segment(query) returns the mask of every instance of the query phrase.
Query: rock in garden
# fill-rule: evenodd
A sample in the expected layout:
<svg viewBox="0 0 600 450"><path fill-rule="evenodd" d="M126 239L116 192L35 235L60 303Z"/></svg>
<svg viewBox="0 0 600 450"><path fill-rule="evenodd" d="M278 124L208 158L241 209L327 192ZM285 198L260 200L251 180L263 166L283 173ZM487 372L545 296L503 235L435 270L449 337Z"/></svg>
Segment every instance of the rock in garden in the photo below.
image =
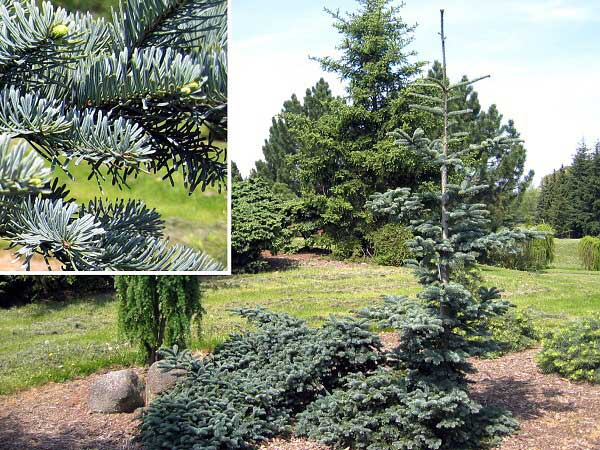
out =
<svg viewBox="0 0 600 450"><path fill-rule="evenodd" d="M144 383L132 369L126 369L107 373L97 380L90 388L88 400L88 404L91 411L103 413L129 413L134 411L138 408L144 406L143 391L144 393Z"/></svg>
<svg viewBox="0 0 600 450"><path fill-rule="evenodd" d="M187 372L182 369L174 369L167 371L159 367L159 362L156 362L150 366L146 378L145 396L147 405L151 403L156 397L172 388L182 376L185 376Z"/></svg>

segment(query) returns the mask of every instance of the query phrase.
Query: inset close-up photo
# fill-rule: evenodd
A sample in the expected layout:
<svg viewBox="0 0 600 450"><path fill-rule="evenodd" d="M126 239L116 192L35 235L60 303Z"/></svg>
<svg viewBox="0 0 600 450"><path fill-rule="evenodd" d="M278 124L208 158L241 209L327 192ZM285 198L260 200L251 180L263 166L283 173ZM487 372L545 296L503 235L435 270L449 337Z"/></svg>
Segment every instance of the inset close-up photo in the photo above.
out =
<svg viewBox="0 0 600 450"><path fill-rule="evenodd" d="M159 272L185 271L226 273L228 268L227 109L227 2L223 0L191 1L42 1L0 1L0 244L0 270L112 272L144 271Z"/></svg>

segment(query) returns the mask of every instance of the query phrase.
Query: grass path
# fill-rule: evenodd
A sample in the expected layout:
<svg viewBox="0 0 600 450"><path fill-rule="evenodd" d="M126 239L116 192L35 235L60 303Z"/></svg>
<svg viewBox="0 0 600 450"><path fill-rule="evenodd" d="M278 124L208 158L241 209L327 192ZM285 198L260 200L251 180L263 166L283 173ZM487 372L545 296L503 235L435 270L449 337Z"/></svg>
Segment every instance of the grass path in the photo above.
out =
<svg viewBox="0 0 600 450"><path fill-rule="evenodd" d="M316 324L331 314L344 315L355 309L379 302L382 294L415 295L420 288L410 270L365 264L349 264L324 260L311 259L297 268L250 275L227 277L209 277L203 281L204 297L203 302L207 313L203 322L203 335L194 339L193 348L212 348L234 331L241 329L244 325L230 310L241 307L259 305L296 315ZM131 365L138 362L135 349L119 342L116 327L117 314L116 303L109 294L60 304L32 305L0 311L0 341L4 343L0 350L0 395L51 381L62 381L112 365ZM576 241L559 241L556 266L544 273L528 273L483 266L482 273L486 281L505 290L503 295L519 307L532 307L539 325L549 329L568 320L600 312L600 273L578 270L571 259Z"/></svg>

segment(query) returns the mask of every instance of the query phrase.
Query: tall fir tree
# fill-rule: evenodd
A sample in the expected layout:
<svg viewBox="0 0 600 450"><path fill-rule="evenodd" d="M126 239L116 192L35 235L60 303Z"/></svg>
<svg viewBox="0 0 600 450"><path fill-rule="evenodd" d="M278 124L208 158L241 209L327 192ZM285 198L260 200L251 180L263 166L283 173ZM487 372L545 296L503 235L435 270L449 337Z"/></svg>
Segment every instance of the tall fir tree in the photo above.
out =
<svg viewBox="0 0 600 450"><path fill-rule="evenodd" d="M299 182L303 200L308 210L317 211L321 219L319 227L333 242L342 257L362 252L366 245L365 235L369 230L369 215L364 209L364 203L373 192L398 184L416 185L417 180L433 179L433 173L429 165L417 160L410 150L397 148L388 136L389 132L398 127L406 127L412 121L423 121L423 113L410 111L403 91L420 71L423 63L412 61L414 53L407 48L412 41L413 27L406 24L399 15L400 7L394 6L390 0L358 0L358 12L345 14L329 11L334 20L334 26L343 38L338 50L342 53L339 58L326 57L313 59L319 62L324 70L337 75L347 85L347 98L332 101L328 112L315 119L295 114L286 114L288 126L298 141L298 150L291 160Z"/></svg>
<svg viewBox="0 0 600 450"><path fill-rule="evenodd" d="M487 189L463 162L463 158L477 147L502 149L515 143L509 136L497 136L472 145L461 131L455 132L460 116L471 114L471 110L457 110L451 106L458 91L478 79L451 85L446 74L444 19L442 10L441 36L443 59L443 79L426 78L416 83L413 93L420 101L412 108L435 115L442 120L442 131L429 139L421 128L409 133L400 129L395 133L399 145L411 147L423 158L432 160L438 169L438 187L429 192L420 193L404 187L374 195L368 205L373 212L402 221L409 219L415 236L410 245L416 259L411 262L423 287L416 300L403 297L388 297L384 305L363 310L361 315L380 321L380 325L398 330L400 343L388 354L384 369L348 378L346 386L317 401L299 416L300 429L305 434L323 439L337 448L384 448L432 450L477 450L494 448L501 438L515 430L516 423L507 412L479 404L470 396L467 375L474 370L468 358L495 347L485 324L488 319L506 311L508 304L500 299L497 288L477 287L473 271L479 252L486 248L505 248L534 234L518 230L489 234L489 210L475 199L480 191Z"/></svg>
<svg viewBox="0 0 600 450"><path fill-rule="evenodd" d="M440 177L439 190L422 194L403 188L372 196L369 206L375 213L388 215L397 220L409 219L416 238L409 244L416 258L411 262L424 289L418 295L420 303L404 298L389 298L385 308L366 313L400 330L400 344L394 351L407 375L407 390L419 392L425 401L428 419L422 423L414 439L429 440L420 448L459 449L491 448L496 438L508 433L515 424L506 414L479 405L470 398L466 375L473 370L468 358L495 346L485 325L485 319L504 313L508 306L496 288L473 287L476 279L471 277L479 253L486 248L508 248L516 241L525 239L528 233L519 230L493 234L489 233L490 214L486 204L478 202L479 193L489 188L481 177L464 164L463 158L474 150L492 152L505 150L517 141L514 137L499 135L476 143L460 129L460 117L473 114L473 110L456 108L453 104L459 91L486 77L451 84L447 76L445 47L444 14L441 10L442 79L427 77L414 85L425 90L426 94L413 94L421 101L411 107L438 116L442 122L441 134L428 139L421 128L411 134L399 129L397 133L398 144L411 147L425 158L431 158L439 168ZM432 421L431 410L442 404L449 407Z"/></svg>
<svg viewBox="0 0 600 450"><path fill-rule="evenodd" d="M127 187L127 181L145 172L158 173L173 184L178 173L190 192L212 185L223 185L226 178L226 150L216 141L226 141L227 123L227 2L223 0L122 0L109 23L88 14L70 13L46 1L21 0L0 3L0 224L0 237L8 239L27 269L34 254L56 259L68 270L207 270L221 267L206 255L182 246L171 246L163 235L163 222L158 214L137 200L110 202L97 199L84 205L74 202L53 176L54 170L68 171L71 164L84 164L99 183L107 180L120 187Z"/></svg>

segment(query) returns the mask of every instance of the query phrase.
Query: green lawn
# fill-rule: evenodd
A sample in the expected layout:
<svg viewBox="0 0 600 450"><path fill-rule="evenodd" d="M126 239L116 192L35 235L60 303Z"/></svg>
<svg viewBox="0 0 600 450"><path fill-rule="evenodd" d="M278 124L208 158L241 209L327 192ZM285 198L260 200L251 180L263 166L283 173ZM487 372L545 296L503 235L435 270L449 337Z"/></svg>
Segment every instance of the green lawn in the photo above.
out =
<svg viewBox="0 0 600 450"><path fill-rule="evenodd" d="M116 304L110 296L105 295L64 304L34 305L0 311L0 340L6 344L0 349L0 393L7 393L51 380L62 380L112 365L129 365L138 363L135 350L118 342L116 331ZM212 348L230 333L241 328L243 324L230 311L243 306L263 305L278 311L285 311L307 319L312 324L316 324L331 314L347 315L351 310L380 301L381 294L400 294L413 295L420 289L411 272L403 268L390 268L366 264L320 267L306 267L260 274L228 277L207 277L204 282L204 305L207 311L203 324L203 335L194 339L193 348ZM539 325L549 328L568 320L600 311L600 273L578 270L572 256L577 241L558 241L555 266L544 273L527 273L489 267L482 267L482 273L487 282L505 290L504 295L519 307L532 307Z"/></svg>
<svg viewBox="0 0 600 450"><path fill-rule="evenodd" d="M215 279L206 283L205 307L207 311L207 319L204 326L206 334L201 344L210 346L222 340L241 323L228 311L239 306L263 305L278 311L286 311L307 319L315 324L330 314L344 314L379 300L382 294L414 295L421 289L411 271L404 268L384 267L368 264L326 268L307 267L286 271L237 276L230 279ZM541 328L550 328L566 320L600 312L600 273L579 270L576 255L577 240L557 240L557 256L552 268L540 273L523 272L487 266L481 268L485 283L502 288L504 297L519 307L531 307Z"/></svg>
<svg viewBox="0 0 600 450"><path fill-rule="evenodd" d="M129 365L137 362L136 353L130 347L119 342L116 333L116 305L111 295L105 294L75 302L46 304L33 304L8 310L0 310L0 340L3 344L0 350L0 394L4 394L50 381L64 381L79 375L91 373L103 367L114 365Z"/></svg>

